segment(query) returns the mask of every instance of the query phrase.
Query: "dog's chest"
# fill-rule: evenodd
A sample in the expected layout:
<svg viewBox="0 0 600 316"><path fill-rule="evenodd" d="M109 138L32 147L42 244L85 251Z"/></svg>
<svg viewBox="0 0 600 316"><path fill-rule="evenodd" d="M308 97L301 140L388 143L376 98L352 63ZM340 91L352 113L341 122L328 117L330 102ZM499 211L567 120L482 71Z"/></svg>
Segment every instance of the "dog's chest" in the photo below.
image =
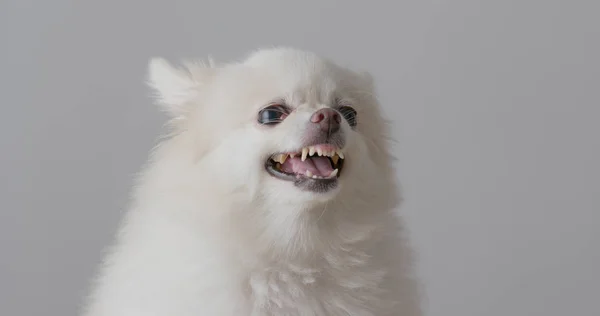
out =
<svg viewBox="0 0 600 316"><path fill-rule="evenodd" d="M356 266L346 265L337 267L327 263L320 266L285 264L278 264L251 272L249 278L249 298L253 311L252 316L281 315L350 315L364 316L375 315L378 308L383 308L381 285L384 275L382 270L369 267L359 262L354 262Z"/></svg>

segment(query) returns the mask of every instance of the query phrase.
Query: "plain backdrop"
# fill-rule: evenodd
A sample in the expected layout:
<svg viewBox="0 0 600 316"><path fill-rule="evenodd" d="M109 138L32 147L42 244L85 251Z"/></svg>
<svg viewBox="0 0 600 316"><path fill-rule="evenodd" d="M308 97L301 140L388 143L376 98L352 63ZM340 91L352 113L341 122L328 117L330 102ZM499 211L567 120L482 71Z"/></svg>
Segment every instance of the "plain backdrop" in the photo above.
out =
<svg viewBox="0 0 600 316"><path fill-rule="evenodd" d="M404 214L418 258L418 272L426 289L425 310L431 316L527 316L600 315L600 1L517 0L291 1L160 1L0 0L0 316L75 316L94 271L126 205L132 180L156 140L165 118L149 99L150 91L144 84L147 62L151 56L164 56L175 62L182 58L211 56L220 61L243 58L249 51L262 46L285 45L312 50L350 66L373 72L387 114L395 123L399 176L405 194Z"/></svg>

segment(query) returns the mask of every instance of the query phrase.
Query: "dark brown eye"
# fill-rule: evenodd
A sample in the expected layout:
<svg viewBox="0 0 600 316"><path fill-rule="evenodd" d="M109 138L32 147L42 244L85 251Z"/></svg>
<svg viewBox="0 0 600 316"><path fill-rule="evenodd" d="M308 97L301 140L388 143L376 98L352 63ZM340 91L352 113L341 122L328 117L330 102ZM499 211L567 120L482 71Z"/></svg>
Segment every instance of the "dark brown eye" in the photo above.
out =
<svg viewBox="0 0 600 316"><path fill-rule="evenodd" d="M266 107L259 111L258 116L258 122L262 125L275 125L283 121L287 117L288 113L286 108L280 105L273 105Z"/></svg>
<svg viewBox="0 0 600 316"><path fill-rule="evenodd" d="M351 127L355 127L357 124L357 113L355 109L349 106L343 106L339 108L339 111L342 115L348 122Z"/></svg>

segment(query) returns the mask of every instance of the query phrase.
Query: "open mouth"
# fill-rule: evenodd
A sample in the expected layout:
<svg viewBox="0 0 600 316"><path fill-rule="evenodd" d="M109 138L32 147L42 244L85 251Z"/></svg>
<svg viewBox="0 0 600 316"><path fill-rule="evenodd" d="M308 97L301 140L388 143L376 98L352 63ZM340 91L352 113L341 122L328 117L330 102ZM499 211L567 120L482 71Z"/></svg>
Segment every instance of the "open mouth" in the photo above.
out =
<svg viewBox="0 0 600 316"><path fill-rule="evenodd" d="M335 146L328 144L321 144L305 147L298 152L278 153L271 156L266 163L266 169L272 176L289 181L296 181L296 183L304 182L307 180L325 183L335 183L340 176L343 168L344 160L344 156L341 150Z"/></svg>

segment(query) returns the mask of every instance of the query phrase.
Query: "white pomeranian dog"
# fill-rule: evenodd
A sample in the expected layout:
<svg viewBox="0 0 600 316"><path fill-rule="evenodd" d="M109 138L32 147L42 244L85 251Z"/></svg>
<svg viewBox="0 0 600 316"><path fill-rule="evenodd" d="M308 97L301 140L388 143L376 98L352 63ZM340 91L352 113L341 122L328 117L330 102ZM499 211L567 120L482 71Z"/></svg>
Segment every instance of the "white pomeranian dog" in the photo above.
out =
<svg viewBox="0 0 600 316"><path fill-rule="evenodd" d="M132 204L123 221L120 232L103 265L83 314L87 316L228 316L296 315L407 316L421 315L417 283L413 275L410 256L400 219L396 212L400 199L388 143L390 135L374 92L371 75L345 68L313 53L289 48L272 48L256 51L243 61L223 64L188 63L183 67L174 67L161 58L151 59L149 66L149 84L156 92L158 101L170 116L169 133L155 149L135 189Z"/></svg>

